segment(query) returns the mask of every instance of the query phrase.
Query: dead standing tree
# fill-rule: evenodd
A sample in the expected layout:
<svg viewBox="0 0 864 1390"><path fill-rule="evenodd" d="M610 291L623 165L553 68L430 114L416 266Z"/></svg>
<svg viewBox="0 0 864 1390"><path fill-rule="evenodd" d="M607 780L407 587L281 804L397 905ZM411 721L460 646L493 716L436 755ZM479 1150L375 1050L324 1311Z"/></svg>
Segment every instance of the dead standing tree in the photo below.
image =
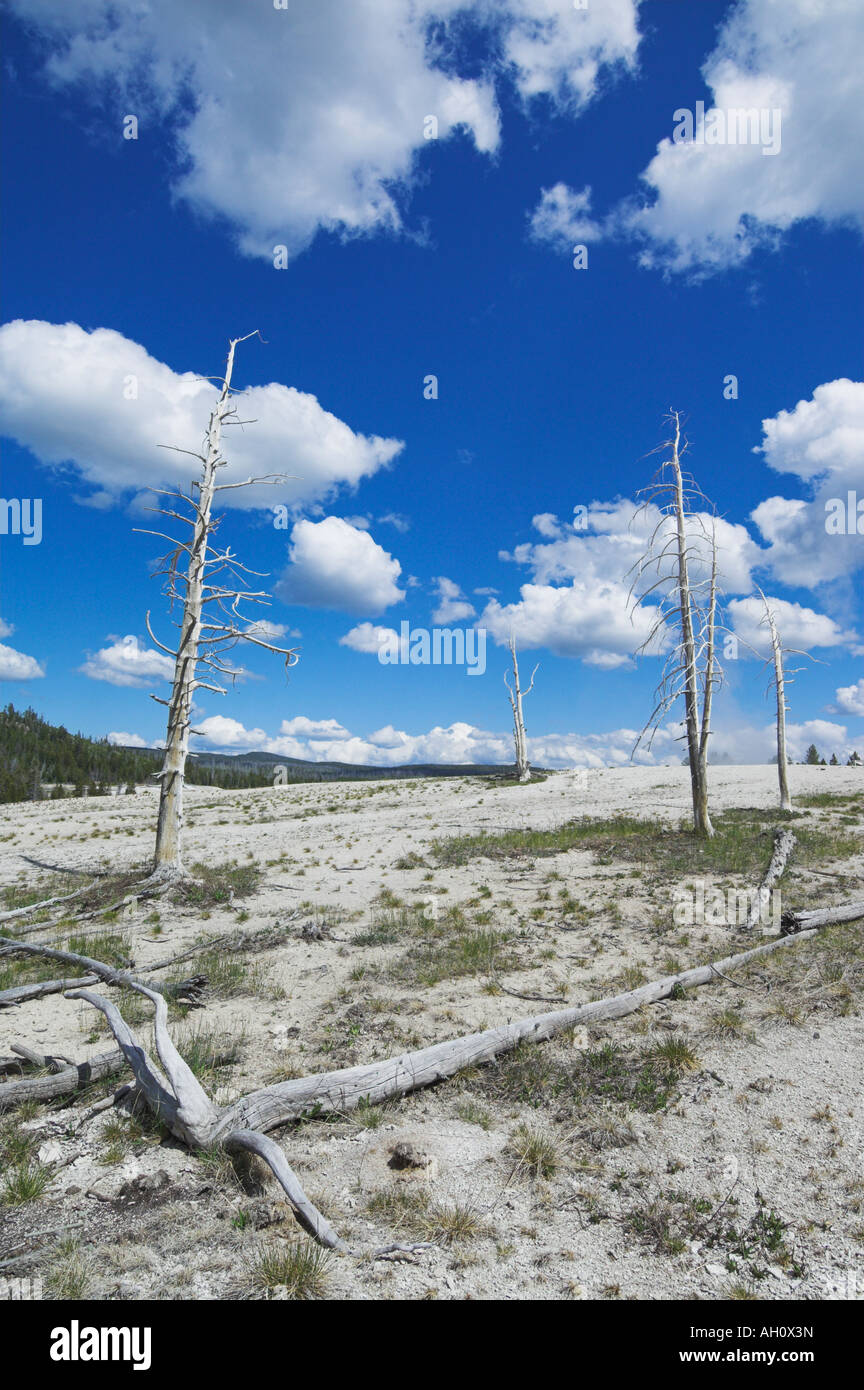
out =
<svg viewBox="0 0 864 1390"><path fill-rule="evenodd" d="M773 675L769 682L768 689L774 688L776 701L776 733L780 806L782 811L791 812L793 808L788 783L788 761L786 749L786 717L789 707L786 697L786 686L795 682L789 678L803 668L794 668L791 672L786 669L785 656L794 655L817 660L804 651L785 647L778 629L775 612L761 588L755 586L763 605L762 625L767 626L771 645L771 653L764 662L764 666L773 665ZM757 656L762 654L745 644Z"/></svg>
<svg viewBox="0 0 864 1390"><path fill-rule="evenodd" d="M262 576L241 564L228 547L221 551L209 544L222 519L213 517L212 510L217 494L230 489L281 481L286 475L272 474L235 483L216 483L217 472L228 465L222 454L222 425L253 423L238 420L231 387L236 347L255 333L231 341L219 395L210 416L203 453L163 445L201 460L202 478L192 483L189 495L175 490L151 489L156 493L177 499L193 513L188 516L169 507L152 509L192 527L190 540L178 540L155 531L143 531L171 541L172 549L162 562L169 598L182 606L179 645L173 650L159 641L152 631L149 610L146 616L147 631L158 648L175 660L171 696L167 701L151 695L169 710L163 767L160 773L160 797L152 881L170 883L189 877L182 863L183 789L190 734L196 733L191 724L193 697L199 688L225 695L226 687L198 678L198 667L235 680L237 671L224 657L242 640L284 656L287 667L299 660L296 650L284 649L264 640L254 621L240 610L241 603L268 603L270 594L248 588L243 575ZM213 582L220 575L230 576L225 583Z"/></svg>
<svg viewBox="0 0 864 1390"><path fill-rule="evenodd" d="M506 671L504 677L513 714L514 726L515 758L517 775L519 783L528 783L531 778L531 773L527 750L527 742L522 703L524 698L531 692L539 662L535 665L528 687L523 690L520 680L515 639L511 633L508 643L512 664L514 688L511 688Z"/></svg>
<svg viewBox="0 0 864 1390"><path fill-rule="evenodd" d="M776 727L778 771L781 810L788 813L793 810L788 784L786 744L786 715L788 708L785 693L787 677L784 662L784 648L778 631L774 612L762 590L757 587L764 609L762 623L768 626L772 651L765 663L773 662L774 672L769 688L773 685L776 696Z"/></svg>
<svg viewBox="0 0 864 1390"><path fill-rule="evenodd" d="M645 554L637 561L631 596L645 575L656 574L656 579L635 599L638 604L657 592L656 620L639 651L658 650L670 630L676 635L658 687L655 707L636 743L633 752L648 732L648 748L663 716L683 695L685 706L685 726L691 782L694 828L696 834L710 838L714 833L708 809L707 757L713 693L723 676L716 656L717 600L717 544L713 508L691 476L683 473L680 460L688 446L682 443L680 414L673 411L670 416L674 434L659 449L670 451L648 488L640 489L644 512L654 505L661 515L651 534ZM694 502L706 503L710 509L709 521L695 509ZM693 571L701 571L704 577L694 580Z"/></svg>

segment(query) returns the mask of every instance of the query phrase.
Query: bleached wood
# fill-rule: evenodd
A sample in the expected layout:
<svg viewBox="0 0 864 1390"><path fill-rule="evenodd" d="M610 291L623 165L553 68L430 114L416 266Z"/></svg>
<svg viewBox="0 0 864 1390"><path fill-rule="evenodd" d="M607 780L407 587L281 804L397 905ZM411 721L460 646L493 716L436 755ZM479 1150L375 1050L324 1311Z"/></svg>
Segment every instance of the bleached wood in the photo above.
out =
<svg viewBox="0 0 864 1390"><path fill-rule="evenodd" d="M777 937L747 951L652 982L610 998L537 1015L524 1020L452 1040L384 1061L281 1083L252 1093L235 1104L218 1128L241 1122L264 1132L314 1109L344 1111L355 1108L360 1102L379 1103L444 1080L463 1068L488 1063L524 1042L543 1041L573 1026L624 1017L640 1008L668 997L678 987L686 989L706 984L744 964L816 933L815 927L792 936Z"/></svg>
<svg viewBox="0 0 864 1390"><path fill-rule="evenodd" d="M266 1135L246 1129L238 1129L228 1133L222 1141L223 1146L228 1152L249 1151L261 1158L271 1169L288 1197L292 1207L306 1230L325 1247L348 1253L349 1248L324 1217L309 1200L281 1148Z"/></svg>
<svg viewBox="0 0 864 1390"><path fill-rule="evenodd" d="M10 1007L55 993L63 992L78 985L88 985L97 983L99 977L94 975L70 979L57 979L27 984L0 991L0 1008Z"/></svg>
<svg viewBox="0 0 864 1390"><path fill-rule="evenodd" d="M13 1108L32 1100L41 1104L64 1095L70 1095L92 1083L114 1074L121 1070L125 1061L123 1052L118 1049L90 1059L86 1062L70 1065L57 1074L4 1083L0 1084L0 1111Z"/></svg>
<svg viewBox="0 0 864 1390"><path fill-rule="evenodd" d="M782 918L781 929L784 934L798 936L823 927L857 920L864 917L864 899L847 904L817 910L784 913Z"/></svg>
<svg viewBox="0 0 864 1390"><path fill-rule="evenodd" d="M650 538L644 556L636 563L631 595L647 570L656 568L658 579L637 597L640 604L659 590L660 599L649 635L638 650L655 654L670 630L677 636L657 690L655 707L637 739L633 752L649 732L648 747L667 711L683 696L685 707L685 732L691 783L694 829L699 836L712 837L714 833L708 809L708 746L713 693L723 678L716 656L716 636L718 593L718 563L716 526L712 515L710 534L711 568L710 579L693 583L690 559L702 560L701 552L688 540L687 521L695 518L689 502L693 496L708 502L689 476L686 485L680 462L687 443L682 444L680 413L670 412L674 435L661 448L669 447L671 455L660 468L651 486L640 491L646 498L642 510L657 504L661 517ZM662 534L667 522L672 521L672 533L662 540ZM700 600L699 591L708 586L707 602ZM666 559L672 564L670 573L661 568ZM705 537L704 521L699 523Z"/></svg>
<svg viewBox="0 0 864 1390"><path fill-rule="evenodd" d="M179 642L175 651L160 642L153 632L148 613L146 626L155 645L175 659L170 700L151 696L169 709L163 765L159 773L159 802L153 871L146 884L171 886L190 878L182 862L183 794L190 735L195 733L191 721L194 695L201 689L225 695L225 687L196 677L199 665L236 679L237 669L222 662L217 643L245 641L283 655L287 666L299 659L296 650L281 648L260 638L239 607L240 603L265 601L270 595L249 590L240 572L251 573L227 550L214 553L209 541L218 522L212 515L213 500L220 491L262 483L276 483L286 476L275 474L217 486L217 471L227 465L222 455L222 426L238 422L232 399L232 381L236 348L255 333L230 341L226 367L219 394L209 419L204 453L191 455L202 462L201 478L192 484L198 497L172 491L166 495L177 497L192 509L193 517L184 516L168 506L155 509L192 527L192 538L185 542L165 535L173 547L160 572L167 575L169 596L183 605ZM203 623L204 606L215 602L228 621L221 623ZM230 589L208 581L226 568L243 588ZM182 555L186 557L185 574L179 568Z"/></svg>
<svg viewBox="0 0 864 1390"><path fill-rule="evenodd" d="M103 1013L134 1075L142 1095L177 1137L194 1149L217 1144L229 1150L245 1149L255 1153L269 1165L303 1224L322 1242L339 1251L349 1249L307 1198L281 1149L266 1138L266 1132L311 1112L348 1112L361 1103L379 1103L451 1077L465 1067L486 1064L522 1043L542 1041L579 1024L619 1018L668 996L677 988L691 988L727 976L735 968L817 933L817 925L710 964L684 971L610 998L558 1010L441 1043L379 1062L288 1081L250 1093L234 1104L220 1109L211 1103L169 1039L165 999L136 981L131 986L151 999L156 1009L157 1050L168 1075L168 1081L146 1054L114 1005L85 988L68 992L67 998L86 1000ZM864 917L864 904L851 904L845 911Z"/></svg>
<svg viewBox="0 0 864 1390"><path fill-rule="evenodd" d="M19 908L0 912L0 922L10 921L45 909L58 903L68 901L89 891L95 886L95 882L66 894L53 897Z"/></svg>
<svg viewBox="0 0 864 1390"><path fill-rule="evenodd" d="M531 777L530 764L528 759L526 734L523 709L523 700L533 689L534 680L539 664L535 665L528 687L523 690L520 679L515 638L511 632L508 642L512 665L514 684L512 689L505 671L504 682L507 688L514 724L515 759L517 776L520 783L529 782Z"/></svg>
<svg viewBox="0 0 864 1390"><path fill-rule="evenodd" d="M788 858L797 840L790 829L781 829L775 833L774 846L770 863L764 879L751 904L745 926L745 930L751 930L761 922L767 913L771 894L775 884L784 871Z"/></svg>
<svg viewBox="0 0 864 1390"><path fill-rule="evenodd" d="M14 952L54 959L69 964L83 966L89 974L94 975L108 984L139 988L141 983L137 978L127 972L85 955L43 945L0 936L0 947L4 948L3 954ZM153 984L152 988L164 994L166 987ZM76 984L82 983L77 979Z"/></svg>

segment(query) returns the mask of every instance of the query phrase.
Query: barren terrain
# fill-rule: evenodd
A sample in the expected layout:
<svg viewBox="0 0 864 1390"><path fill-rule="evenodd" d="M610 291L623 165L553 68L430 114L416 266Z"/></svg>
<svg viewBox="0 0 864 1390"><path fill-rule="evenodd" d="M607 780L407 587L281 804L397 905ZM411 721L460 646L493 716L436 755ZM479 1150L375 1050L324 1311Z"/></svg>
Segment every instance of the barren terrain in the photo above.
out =
<svg viewBox="0 0 864 1390"><path fill-rule="evenodd" d="M127 1077L123 1073L79 1096L0 1115L0 1276L40 1279L43 1297L230 1299L252 1297L589 1299L860 1298L864 1293L863 931L860 923L827 931L707 986L593 1029L578 1029L385 1107L311 1117L276 1134L311 1197L343 1236L364 1249L415 1237L433 1244L405 1261L318 1255L268 1177L234 1172L224 1157L191 1154L145 1116L109 1109L80 1120ZM777 795L775 767L713 767L710 798L719 842L704 850L676 830L687 823L690 787L686 767L561 772L524 787L471 778L301 785L243 792L187 788L186 863L226 872L214 895L177 904L142 901L42 935L91 955L144 966L203 946L174 971L209 976L203 1008L172 1007L174 1037L220 1102L277 1079L384 1057L561 1005L598 998L759 944L739 926L675 920L676 887L756 887L770 861ZM153 847L156 793L0 807L0 883L9 909L19 901L143 864ZM805 909L864 897L864 774L860 768L790 767L798 844L781 883L783 908ZM0 1010L0 1059L16 1044L81 1061L115 1046L96 1011L59 993ZM47 963L0 957L0 988L61 973ZM111 988L125 1016L146 1033L150 1005Z"/></svg>

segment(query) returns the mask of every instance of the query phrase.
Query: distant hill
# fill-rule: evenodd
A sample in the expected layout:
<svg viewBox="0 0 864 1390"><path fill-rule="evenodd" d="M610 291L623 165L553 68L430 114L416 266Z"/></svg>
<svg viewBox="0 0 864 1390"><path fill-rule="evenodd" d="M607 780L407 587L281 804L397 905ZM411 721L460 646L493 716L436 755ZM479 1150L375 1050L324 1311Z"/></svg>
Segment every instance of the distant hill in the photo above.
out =
<svg viewBox="0 0 864 1390"><path fill-rule="evenodd" d="M64 784L74 788L73 795L105 793L110 786L154 784L153 773L161 768L162 750L115 745L69 732L64 726L53 726L31 709L19 712L10 704L0 711L0 803L62 797ZM234 755L211 753L190 754L186 776L190 784L230 788L272 787L276 765L286 768L282 781L290 783L477 775L506 776L507 766L470 764L432 764L377 767L338 762L310 762L261 751L249 751Z"/></svg>

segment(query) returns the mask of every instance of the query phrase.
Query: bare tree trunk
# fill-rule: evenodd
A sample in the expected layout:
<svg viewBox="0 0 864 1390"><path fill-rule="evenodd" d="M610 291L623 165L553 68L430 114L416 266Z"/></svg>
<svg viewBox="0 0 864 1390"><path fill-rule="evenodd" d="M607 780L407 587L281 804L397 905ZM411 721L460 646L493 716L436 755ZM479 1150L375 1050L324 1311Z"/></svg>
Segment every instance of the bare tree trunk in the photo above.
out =
<svg viewBox="0 0 864 1390"><path fill-rule="evenodd" d="M192 701L201 633L204 575L215 483L215 472L221 456L222 421L230 406L230 390L236 342L231 341L222 390L209 420L206 453L202 478L199 484L192 545L182 547L189 552L181 638L176 654L174 676L170 703L165 754L161 778L154 869L158 876L183 875L181 836L183 820L183 787L188 748Z"/></svg>
<svg viewBox="0 0 864 1390"><path fill-rule="evenodd" d="M677 536L678 566L677 580L684 665L685 716L694 822L696 834L711 837L714 833L708 810L707 769L707 716L703 718L703 727L700 734L698 715L699 683L694 629L692 596L690 586L682 476L679 456L680 434L680 418L674 413L675 432L672 450L672 464L674 479L674 504ZM706 672L704 716L709 715L713 673L709 667ZM712 598L711 639L713 661L713 602ZM712 583L712 594L717 591Z"/></svg>
<svg viewBox="0 0 864 1390"><path fill-rule="evenodd" d="M776 703L776 720L778 771L781 810L789 813L793 810L788 784L786 742L786 716L785 681L782 646L776 625L773 612L765 601L766 612L771 638L775 677Z"/></svg>
<svg viewBox="0 0 864 1390"><path fill-rule="evenodd" d="M172 881L188 877L182 862L183 793L194 693L200 687L224 695L225 688L196 678L199 665L221 674L236 675L234 668L224 663L224 653L241 640L284 655L288 666L298 659L295 651L277 647L256 634L256 628L238 608L243 601L263 602L269 595L250 591L237 571L246 571L229 548L218 552L209 543L215 524L211 513L216 493L256 483L277 482L285 475L273 475L220 485L216 483L217 470L227 465L222 455L222 427L236 416L231 387L236 346L246 338L231 340L220 394L208 422L205 453L192 455L202 463L201 479L193 482L190 494L167 492L193 510L189 517L170 509L156 509L192 527L191 541L171 539L173 548L166 561L169 596L183 605L179 644L176 651L160 643L154 634L147 614L148 633L159 648L175 660L170 701L152 697L169 709L165 751L161 779L154 864L151 882ZM235 588L212 582L213 576L227 570L234 578ZM203 621L204 606L215 603L215 620ZM186 556L185 573L179 570L182 555Z"/></svg>
<svg viewBox="0 0 864 1390"><path fill-rule="evenodd" d="M514 681L514 688L511 689L506 673L504 679L507 689L513 715L516 771L519 783L530 782L531 774L527 751L527 742L523 711L523 698L533 690L534 677L539 664L535 666L528 689L521 688L515 640L511 633L508 644L511 657Z"/></svg>

